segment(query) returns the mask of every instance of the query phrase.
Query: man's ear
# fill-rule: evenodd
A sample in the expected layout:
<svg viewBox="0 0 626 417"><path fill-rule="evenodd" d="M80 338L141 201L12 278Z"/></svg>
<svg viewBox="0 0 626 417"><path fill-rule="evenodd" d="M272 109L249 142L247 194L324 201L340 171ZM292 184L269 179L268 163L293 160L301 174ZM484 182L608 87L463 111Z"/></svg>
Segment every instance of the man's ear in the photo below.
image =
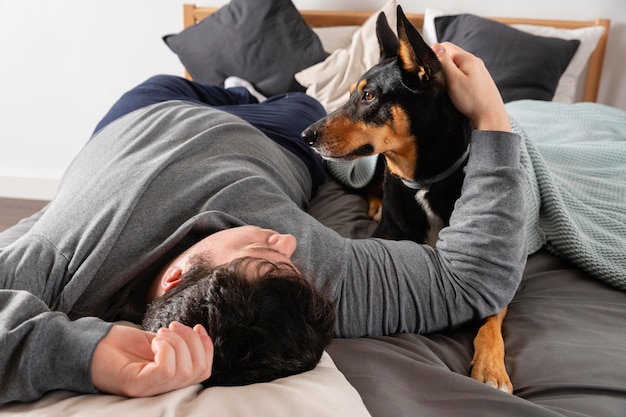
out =
<svg viewBox="0 0 626 417"><path fill-rule="evenodd" d="M182 269L177 266L170 266L166 271L161 280L160 284L162 289L167 292L174 288L182 282Z"/></svg>

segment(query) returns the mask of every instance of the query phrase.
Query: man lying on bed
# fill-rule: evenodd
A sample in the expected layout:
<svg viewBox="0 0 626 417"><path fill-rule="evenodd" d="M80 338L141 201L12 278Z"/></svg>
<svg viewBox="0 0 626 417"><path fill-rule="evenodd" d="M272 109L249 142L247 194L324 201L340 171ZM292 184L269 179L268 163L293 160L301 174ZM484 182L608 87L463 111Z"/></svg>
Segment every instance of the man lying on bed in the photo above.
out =
<svg viewBox="0 0 626 417"><path fill-rule="evenodd" d="M513 134L498 91L481 61L451 45L438 49L455 105L472 119L475 127L465 186L449 227L443 230L437 249L417 244L373 239L347 240L303 212L317 186L324 181L323 164L299 137L301 130L324 114L321 105L303 94L290 94L258 103L240 89L225 90L166 76L155 77L125 95L110 111L64 175L57 196L31 230L14 243L0 250L0 347L0 402L35 400L51 389L147 396L206 381L217 384L244 384L288 375L314 367L332 333L339 337L437 331L496 313L512 299L525 264L522 171L518 168L519 137ZM273 320L250 313L249 294L256 294ZM109 323L120 319L140 323L151 300L144 326L155 333Z"/></svg>

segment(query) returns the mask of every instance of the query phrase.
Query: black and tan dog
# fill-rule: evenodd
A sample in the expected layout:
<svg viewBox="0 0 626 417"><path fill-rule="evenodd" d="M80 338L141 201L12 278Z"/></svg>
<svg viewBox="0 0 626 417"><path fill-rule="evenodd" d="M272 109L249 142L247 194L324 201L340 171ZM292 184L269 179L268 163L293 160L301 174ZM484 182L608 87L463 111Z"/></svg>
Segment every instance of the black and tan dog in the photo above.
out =
<svg viewBox="0 0 626 417"><path fill-rule="evenodd" d="M390 239L408 239L421 243L435 244L440 230L448 224L455 202L460 195L468 155L471 128L469 120L456 110L447 93L442 68L436 56L398 7L397 25L398 37L393 33L383 12L378 17L376 30L381 51L380 62L366 72L352 88L348 102L336 111L312 125L303 132L303 138L324 157L329 159L350 160L365 156L379 154L384 156L385 168L382 201L382 212L375 236ZM512 393L512 386L504 364L504 344L501 332L502 321L506 312L506 307L502 312L487 319L475 338L472 377Z"/></svg>

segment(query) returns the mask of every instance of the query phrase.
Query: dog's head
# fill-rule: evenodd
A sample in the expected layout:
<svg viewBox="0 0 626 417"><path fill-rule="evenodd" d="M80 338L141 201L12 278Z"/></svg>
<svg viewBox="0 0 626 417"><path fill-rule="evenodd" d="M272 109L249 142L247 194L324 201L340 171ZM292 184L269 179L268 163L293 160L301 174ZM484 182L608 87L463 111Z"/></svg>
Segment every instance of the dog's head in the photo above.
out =
<svg viewBox="0 0 626 417"><path fill-rule="evenodd" d="M381 53L379 63L371 68L352 86L348 101L339 109L312 125L303 132L303 138L326 159L350 160L373 154L385 154L389 169L398 176L407 179L414 179L428 175L429 168L418 162L422 152L436 158L444 154L435 148L447 147L441 141L441 132L450 131L460 115L450 101L446 91L442 67L435 53L425 42L398 5L397 16L397 36L392 31L383 12L378 15L376 30ZM440 142L436 147L433 142Z"/></svg>

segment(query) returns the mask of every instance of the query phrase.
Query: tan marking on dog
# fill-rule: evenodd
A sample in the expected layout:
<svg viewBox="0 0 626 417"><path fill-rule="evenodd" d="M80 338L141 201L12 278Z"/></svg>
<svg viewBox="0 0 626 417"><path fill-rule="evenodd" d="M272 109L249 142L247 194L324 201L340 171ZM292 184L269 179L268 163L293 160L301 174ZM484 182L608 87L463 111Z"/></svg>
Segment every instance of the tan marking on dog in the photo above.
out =
<svg viewBox="0 0 626 417"><path fill-rule="evenodd" d="M416 72L417 63L413 48L410 43L400 38L399 45L400 43L399 53L398 53L403 69L409 72Z"/></svg>
<svg viewBox="0 0 626 417"><path fill-rule="evenodd" d="M346 157L351 153L362 146L368 144L368 127L363 121L354 122L341 115L329 118L324 125L320 128L320 139L316 150L323 156L329 158L354 159L354 157Z"/></svg>
<svg viewBox="0 0 626 417"><path fill-rule="evenodd" d="M410 43L404 40L400 40L400 46L399 55L402 66L406 71L415 73L421 80L428 79L428 75L424 66L418 64L417 61L414 50Z"/></svg>
<svg viewBox="0 0 626 417"><path fill-rule="evenodd" d="M424 79L427 75L425 68L417 63L417 61L413 47L408 42L404 40L400 40L400 44L399 55L400 59L403 69L409 72L415 73L420 79Z"/></svg>
<svg viewBox="0 0 626 417"><path fill-rule="evenodd" d="M381 130L385 130L386 143L378 149L386 158L388 167L391 172L400 177L411 181L414 177L418 154L416 139L410 132L410 118L400 106L394 106L391 110L393 114L393 123L381 128Z"/></svg>
<svg viewBox="0 0 626 417"><path fill-rule="evenodd" d="M367 85L367 80L364 79L360 81L360 82L352 84L349 89L350 94L352 94L356 89L361 90Z"/></svg>
<svg viewBox="0 0 626 417"><path fill-rule="evenodd" d="M389 123L376 127L361 121L354 122L345 116L338 115L329 119L320 129L320 140L317 150L323 157L350 160L359 157L350 154L367 144L373 147L373 154L384 154L387 159L390 171L399 176L406 179L413 179L417 157L416 139L410 133L409 117L401 107L397 106L391 109L393 116Z"/></svg>

